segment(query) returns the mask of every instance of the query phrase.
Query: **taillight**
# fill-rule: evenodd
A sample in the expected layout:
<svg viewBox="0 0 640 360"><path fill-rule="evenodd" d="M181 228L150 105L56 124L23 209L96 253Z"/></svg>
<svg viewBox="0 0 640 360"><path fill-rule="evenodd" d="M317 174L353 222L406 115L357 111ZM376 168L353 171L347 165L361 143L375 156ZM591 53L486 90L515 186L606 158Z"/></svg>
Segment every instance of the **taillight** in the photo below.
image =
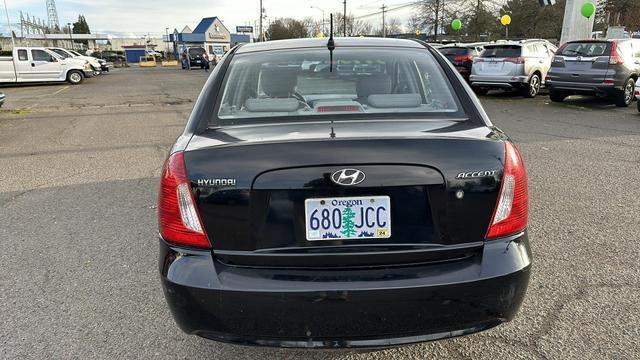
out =
<svg viewBox="0 0 640 360"><path fill-rule="evenodd" d="M602 81L603 85L611 85L611 86L615 85L615 80L611 79L606 79Z"/></svg>
<svg viewBox="0 0 640 360"><path fill-rule="evenodd" d="M621 56L619 55L617 47L617 43L614 39L612 42L612 47L609 60L609 64L612 65L619 65L624 63L624 62Z"/></svg>
<svg viewBox="0 0 640 360"><path fill-rule="evenodd" d="M522 159L516 147L510 142L505 142L505 158L504 171L500 193L496 207L486 237L488 239L502 237L514 234L525 229L528 223L528 190L526 173Z"/></svg>
<svg viewBox="0 0 640 360"><path fill-rule="evenodd" d="M159 233L165 241L173 244L192 247L211 248L210 242L204 232L187 176L183 152L176 152L167 159L162 172L158 200Z"/></svg>
<svg viewBox="0 0 640 360"><path fill-rule="evenodd" d="M453 61L458 62L462 62L473 61L473 56L469 55L464 55L462 56L456 56L453 60Z"/></svg>
<svg viewBox="0 0 640 360"><path fill-rule="evenodd" d="M550 81L552 80L550 76L545 76L545 82Z"/></svg>
<svg viewBox="0 0 640 360"><path fill-rule="evenodd" d="M521 64L525 63L525 58L521 57L510 57L504 59L504 62L509 62L517 64Z"/></svg>

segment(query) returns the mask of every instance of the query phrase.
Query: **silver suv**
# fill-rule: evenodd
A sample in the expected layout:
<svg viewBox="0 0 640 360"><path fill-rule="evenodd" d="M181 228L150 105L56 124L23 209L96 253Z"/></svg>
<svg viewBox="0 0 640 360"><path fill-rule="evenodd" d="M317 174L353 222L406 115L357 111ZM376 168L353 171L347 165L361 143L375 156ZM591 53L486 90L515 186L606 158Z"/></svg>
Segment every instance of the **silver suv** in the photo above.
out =
<svg viewBox="0 0 640 360"><path fill-rule="evenodd" d="M640 74L640 39L626 39L624 40L588 40L568 42L561 47L554 59L546 80L551 100L555 102L561 102L568 96L577 94L607 96L619 107L627 107L634 99L634 85Z"/></svg>
<svg viewBox="0 0 640 360"><path fill-rule="evenodd" d="M484 95L491 89L520 90L525 97L533 98L538 94L551 65L551 62L557 47L548 41L540 39L532 39L517 41L500 41L484 45L485 50L474 61L470 78L471 85L478 94Z"/></svg>

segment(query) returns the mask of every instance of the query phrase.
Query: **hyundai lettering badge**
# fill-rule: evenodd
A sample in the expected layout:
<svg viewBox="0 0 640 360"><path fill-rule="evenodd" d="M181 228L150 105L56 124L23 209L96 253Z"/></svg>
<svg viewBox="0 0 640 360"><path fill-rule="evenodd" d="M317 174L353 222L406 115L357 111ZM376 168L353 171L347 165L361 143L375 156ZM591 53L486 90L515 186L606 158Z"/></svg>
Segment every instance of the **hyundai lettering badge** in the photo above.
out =
<svg viewBox="0 0 640 360"><path fill-rule="evenodd" d="M334 172L331 176L331 180L336 184L346 186L353 186L362 183L365 179L365 173L357 169L342 169Z"/></svg>

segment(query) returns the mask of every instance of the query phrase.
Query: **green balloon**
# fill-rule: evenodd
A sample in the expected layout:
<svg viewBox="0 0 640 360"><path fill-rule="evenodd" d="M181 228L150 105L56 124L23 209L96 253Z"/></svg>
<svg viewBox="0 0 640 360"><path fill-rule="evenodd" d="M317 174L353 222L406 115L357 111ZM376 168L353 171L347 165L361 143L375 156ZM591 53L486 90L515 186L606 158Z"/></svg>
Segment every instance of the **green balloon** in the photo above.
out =
<svg viewBox="0 0 640 360"><path fill-rule="evenodd" d="M456 30L460 30L462 26L462 23L460 19L454 19L451 24L452 29L458 31Z"/></svg>
<svg viewBox="0 0 640 360"><path fill-rule="evenodd" d="M589 18L595 13L596 9L596 7L594 3L588 2L589 3L585 3L581 8L581 13L584 17Z"/></svg>

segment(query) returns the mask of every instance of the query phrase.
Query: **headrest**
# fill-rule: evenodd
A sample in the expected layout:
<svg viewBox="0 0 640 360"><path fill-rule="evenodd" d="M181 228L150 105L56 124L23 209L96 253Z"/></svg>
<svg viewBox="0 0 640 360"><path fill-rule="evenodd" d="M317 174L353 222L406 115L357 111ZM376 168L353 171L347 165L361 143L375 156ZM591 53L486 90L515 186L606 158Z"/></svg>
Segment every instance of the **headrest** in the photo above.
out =
<svg viewBox="0 0 640 360"><path fill-rule="evenodd" d="M280 68L271 69L262 70L261 77L262 88L266 95L273 98L286 98L291 96L295 91L295 87L297 83L297 73L294 69Z"/></svg>
<svg viewBox="0 0 640 360"><path fill-rule="evenodd" d="M356 87L357 95L360 98L366 98L370 95L375 94L390 94L392 89L391 79L388 75L381 74L375 75L363 77L358 79Z"/></svg>

